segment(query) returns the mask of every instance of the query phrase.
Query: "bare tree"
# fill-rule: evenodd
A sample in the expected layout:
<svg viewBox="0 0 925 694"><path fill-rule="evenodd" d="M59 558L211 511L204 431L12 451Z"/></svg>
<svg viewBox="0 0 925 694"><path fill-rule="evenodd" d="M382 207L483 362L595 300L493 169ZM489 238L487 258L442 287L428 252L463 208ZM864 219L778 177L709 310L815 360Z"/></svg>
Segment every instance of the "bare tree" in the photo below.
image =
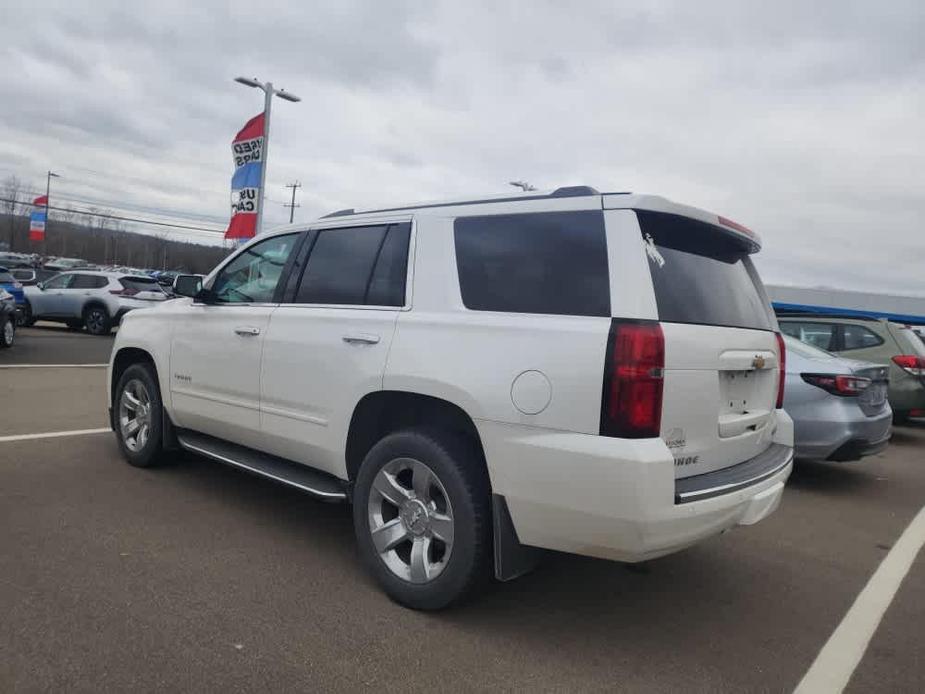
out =
<svg viewBox="0 0 925 694"><path fill-rule="evenodd" d="M23 205L24 197L24 193L22 181L14 175L10 175L0 183L0 210L9 215L9 249L14 251L14 226L15 216L20 213Z"/></svg>

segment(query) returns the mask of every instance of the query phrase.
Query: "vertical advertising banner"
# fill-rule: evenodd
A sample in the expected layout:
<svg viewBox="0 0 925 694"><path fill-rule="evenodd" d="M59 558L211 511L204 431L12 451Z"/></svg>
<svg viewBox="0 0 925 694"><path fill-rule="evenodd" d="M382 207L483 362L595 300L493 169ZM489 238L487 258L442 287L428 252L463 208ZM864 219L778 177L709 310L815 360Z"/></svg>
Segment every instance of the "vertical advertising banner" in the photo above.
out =
<svg viewBox="0 0 925 694"><path fill-rule="evenodd" d="M47 206L48 198L44 195L34 199L33 204L33 210L30 216L29 241L40 241L44 240L47 217Z"/></svg>
<svg viewBox="0 0 925 694"><path fill-rule="evenodd" d="M251 238L256 235L257 207L262 168L264 161L265 117L262 113L249 120L232 141L232 151L235 170L231 185L231 220L225 234L225 239Z"/></svg>

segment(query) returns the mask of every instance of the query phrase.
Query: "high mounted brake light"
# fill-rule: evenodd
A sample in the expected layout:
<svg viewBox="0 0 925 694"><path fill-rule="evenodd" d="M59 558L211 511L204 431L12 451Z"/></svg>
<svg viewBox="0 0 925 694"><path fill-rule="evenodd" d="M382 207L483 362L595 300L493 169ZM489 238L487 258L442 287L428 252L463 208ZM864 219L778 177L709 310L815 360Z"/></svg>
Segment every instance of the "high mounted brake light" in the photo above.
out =
<svg viewBox="0 0 925 694"><path fill-rule="evenodd" d="M760 238L757 233L737 222L722 216L717 216L718 221L721 226L736 231L738 234L747 238L755 251L759 250L761 246Z"/></svg>
<svg viewBox="0 0 925 694"><path fill-rule="evenodd" d="M604 373L600 430L600 435L623 438L654 438L660 435L664 376L664 337L660 323L647 321L625 321L614 319L609 334Z"/></svg>

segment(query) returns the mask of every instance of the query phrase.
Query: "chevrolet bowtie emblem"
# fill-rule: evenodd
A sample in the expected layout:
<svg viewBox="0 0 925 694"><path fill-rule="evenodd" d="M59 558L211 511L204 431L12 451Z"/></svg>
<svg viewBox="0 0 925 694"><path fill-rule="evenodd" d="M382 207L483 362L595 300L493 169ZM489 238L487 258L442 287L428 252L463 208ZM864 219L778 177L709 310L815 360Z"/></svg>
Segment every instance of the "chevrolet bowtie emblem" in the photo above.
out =
<svg viewBox="0 0 925 694"><path fill-rule="evenodd" d="M756 355L752 362L752 366L756 369L760 370L765 368L766 361L764 357L760 355Z"/></svg>

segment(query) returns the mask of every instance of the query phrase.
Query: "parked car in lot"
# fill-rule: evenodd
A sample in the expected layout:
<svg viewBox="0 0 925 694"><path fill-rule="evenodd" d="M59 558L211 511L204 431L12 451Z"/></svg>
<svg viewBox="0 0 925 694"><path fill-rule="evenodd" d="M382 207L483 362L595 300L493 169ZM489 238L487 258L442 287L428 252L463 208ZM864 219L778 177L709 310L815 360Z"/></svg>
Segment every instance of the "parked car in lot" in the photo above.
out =
<svg viewBox="0 0 925 694"><path fill-rule="evenodd" d="M10 294L13 298L16 306L17 316L17 322L21 322L24 315L25 303L25 296L23 286L6 267L0 267L0 288Z"/></svg>
<svg viewBox="0 0 925 694"><path fill-rule="evenodd" d="M33 268L12 268L9 270L11 275L24 286L33 286L40 282L44 282L50 279L60 273L58 271L41 268Z"/></svg>
<svg viewBox="0 0 925 694"><path fill-rule="evenodd" d="M14 296L1 287L0 290L0 348L6 349L12 347L15 337L17 318L17 311Z"/></svg>
<svg viewBox="0 0 925 694"><path fill-rule="evenodd" d="M95 271L75 271L58 274L49 281L25 288L26 296L25 322L30 325L37 320L46 320L62 322L75 329L85 327L88 332L95 335L108 335L113 326L119 323L124 315L132 310L148 308L168 298L154 279L143 277Z"/></svg>
<svg viewBox="0 0 925 694"><path fill-rule="evenodd" d="M797 458L838 461L851 461L883 451L888 445L892 429L892 411L887 400L888 366L840 358L789 336L784 336L787 353L787 371L784 406L794 423L795 454Z"/></svg>
<svg viewBox="0 0 925 694"><path fill-rule="evenodd" d="M784 348L774 315L750 257L761 245L756 235L735 222L654 196L607 194L578 187L521 196L331 214L306 229L269 231L240 248L205 279L178 276L175 289L186 297L126 316L115 343L108 374L112 425L127 462L143 467L158 463L173 444L297 487L326 500L351 500L360 555L390 597L413 608L439 609L466 594L488 573L507 580L529 569L536 547L633 562L674 552L732 527L758 522L776 509L793 464L793 424L782 408Z"/></svg>
<svg viewBox="0 0 925 694"><path fill-rule="evenodd" d="M75 258L54 258L47 261L44 265L45 268L51 270L55 270L59 272L86 267L90 264L86 260Z"/></svg>
<svg viewBox="0 0 925 694"><path fill-rule="evenodd" d="M843 357L881 364L889 368L889 383L888 398L896 421L925 415L925 345L908 326L881 319L867 318L850 318L842 316L802 315L780 315L781 331L801 341Z"/></svg>

